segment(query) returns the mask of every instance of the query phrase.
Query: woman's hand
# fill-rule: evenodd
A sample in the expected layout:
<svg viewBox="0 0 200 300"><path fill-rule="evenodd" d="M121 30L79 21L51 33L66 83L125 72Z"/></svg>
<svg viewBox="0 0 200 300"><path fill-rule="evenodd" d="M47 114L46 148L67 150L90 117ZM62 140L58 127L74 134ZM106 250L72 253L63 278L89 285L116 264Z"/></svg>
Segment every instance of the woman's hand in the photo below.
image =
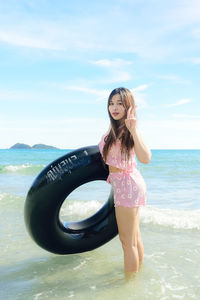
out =
<svg viewBox="0 0 200 300"><path fill-rule="evenodd" d="M127 115L127 119L125 119L125 124L127 128L130 132L131 133L136 129L137 121L136 117L135 119L136 111L136 106L134 107L130 107L128 110Z"/></svg>

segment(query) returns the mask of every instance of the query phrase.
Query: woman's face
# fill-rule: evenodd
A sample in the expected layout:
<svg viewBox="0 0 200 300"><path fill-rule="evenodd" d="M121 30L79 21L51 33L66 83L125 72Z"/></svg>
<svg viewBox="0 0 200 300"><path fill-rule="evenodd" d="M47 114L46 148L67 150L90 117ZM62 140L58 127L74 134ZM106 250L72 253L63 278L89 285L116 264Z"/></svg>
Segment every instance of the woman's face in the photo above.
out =
<svg viewBox="0 0 200 300"><path fill-rule="evenodd" d="M119 94L117 94L113 96L110 101L109 106L108 108L111 115L114 120L121 120L125 115L125 107L123 105Z"/></svg>

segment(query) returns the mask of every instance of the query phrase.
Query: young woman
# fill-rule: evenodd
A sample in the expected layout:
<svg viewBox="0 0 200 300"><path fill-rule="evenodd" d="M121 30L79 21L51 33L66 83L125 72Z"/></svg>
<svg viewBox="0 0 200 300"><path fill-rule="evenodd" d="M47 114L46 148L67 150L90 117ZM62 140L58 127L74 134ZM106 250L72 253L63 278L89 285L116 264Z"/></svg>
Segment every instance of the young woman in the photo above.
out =
<svg viewBox="0 0 200 300"><path fill-rule="evenodd" d="M135 157L141 162L145 164L149 163L151 158L151 151L146 145L137 127L136 112L136 107L133 95L127 88L116 88L111 93L108 99L108 112L110 120L110 128L108 132L104 134L99 144L99 148L103 159L103 163L108 165L109 169L109 175L106 181L111 184L114 192L114 202L116 217L120 240L121 241L124 254L124 272L128 276L138 271L139 265L143 260L144 251L139 228L139 207L146 205L146 186L143 178L137 168Z"/></svg>

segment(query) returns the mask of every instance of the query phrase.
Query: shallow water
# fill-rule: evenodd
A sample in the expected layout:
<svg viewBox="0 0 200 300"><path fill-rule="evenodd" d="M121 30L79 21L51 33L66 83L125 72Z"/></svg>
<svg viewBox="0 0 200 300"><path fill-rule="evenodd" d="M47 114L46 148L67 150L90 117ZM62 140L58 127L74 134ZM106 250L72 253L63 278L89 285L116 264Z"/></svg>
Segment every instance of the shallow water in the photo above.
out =
<svg viewBox="0 0 200 300"><path fill-rule="evenodd" d="M57 150L51 151L27 150L23 152L6 150L1 150L0 169L0 252L0 299L82 299L146 299L150 300L181 299L199 299L200 291L200 272L199 268L200 260L200 207L199 174L200 151L179 150L175 151L153 151L152 162L147 166L139 165L148 187L148 206L141 209L141 230L145 251L144 262L139 271L128 283L125 279L123 272L123 256L118 236L108 243L101 247L92 251L79 254L62 256L49 253L37 246L28 235L24 223L23 210L27 192L35 177L42 168L53 160L67 152ZM111 186L101 180L83 185L69 195L62 208L61 219L66 220L78 220L93 214L101 207L107 198Z"/></svg>

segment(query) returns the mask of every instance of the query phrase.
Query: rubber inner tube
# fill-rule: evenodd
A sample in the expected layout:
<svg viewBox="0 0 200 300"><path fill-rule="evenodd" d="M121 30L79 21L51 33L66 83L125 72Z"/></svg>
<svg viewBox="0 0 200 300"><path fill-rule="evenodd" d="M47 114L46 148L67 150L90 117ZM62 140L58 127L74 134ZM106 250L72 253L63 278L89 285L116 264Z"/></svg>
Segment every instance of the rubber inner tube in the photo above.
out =
<svg viewBox="0 0 200 300"><path fill-rule="evenodd" d="M112 188L108 199L102 207L102 208L89 218L76 222L62 222L59 217L59 212L64 201L71 192L83 184L96 180L106 180L109 170L104 168L101 159L101 155L99 151L99 147L97 145L80 148L61 157L54 161L42 170L33 183L27 195L24 210L24 215L26 227L34 241L40 246L46 250L56 254L68 254L79 253L92 250L106 243L118 234L113 201L113 195Z"/></svg>

